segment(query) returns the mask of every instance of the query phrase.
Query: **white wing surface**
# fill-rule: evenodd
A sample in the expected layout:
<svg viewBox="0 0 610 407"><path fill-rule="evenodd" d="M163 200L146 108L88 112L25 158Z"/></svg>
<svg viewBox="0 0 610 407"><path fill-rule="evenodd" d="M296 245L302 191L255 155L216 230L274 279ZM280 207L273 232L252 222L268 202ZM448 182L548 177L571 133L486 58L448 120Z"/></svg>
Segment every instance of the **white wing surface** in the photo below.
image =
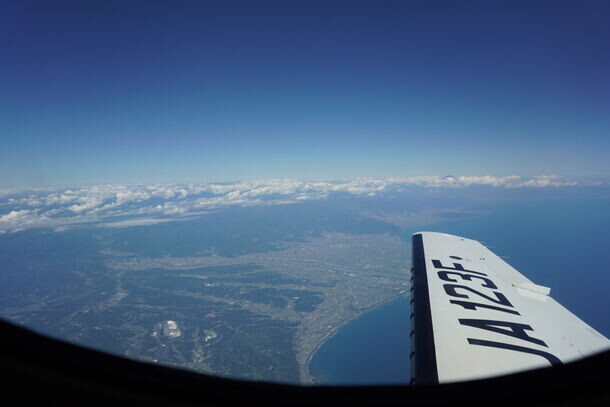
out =
<svg viewBox="0 0 610 407"><path fill-rule="evenodd" d="M430 232L421 232L413 235L412 304L412 374L414 383L442 383L483 378L565 363L608 349L610 341L551 298L550 289L533 283L477 241L453 235Z"/></svg>

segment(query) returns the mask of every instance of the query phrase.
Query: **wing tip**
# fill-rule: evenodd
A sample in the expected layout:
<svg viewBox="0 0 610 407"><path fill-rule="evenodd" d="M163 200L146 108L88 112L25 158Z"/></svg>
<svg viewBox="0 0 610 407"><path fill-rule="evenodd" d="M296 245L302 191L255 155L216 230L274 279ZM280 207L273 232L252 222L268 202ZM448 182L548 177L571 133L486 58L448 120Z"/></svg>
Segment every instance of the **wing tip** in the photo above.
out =
<svg viewBox="0 0 610 407"><path fill-rule="evenodd" d="M427 236L440 236L458 239L463 240L474 240L468 238L456 235L446 233L429 231L420 231L413 233L413 235L411 236L422 235L422 237Z"/></svg>

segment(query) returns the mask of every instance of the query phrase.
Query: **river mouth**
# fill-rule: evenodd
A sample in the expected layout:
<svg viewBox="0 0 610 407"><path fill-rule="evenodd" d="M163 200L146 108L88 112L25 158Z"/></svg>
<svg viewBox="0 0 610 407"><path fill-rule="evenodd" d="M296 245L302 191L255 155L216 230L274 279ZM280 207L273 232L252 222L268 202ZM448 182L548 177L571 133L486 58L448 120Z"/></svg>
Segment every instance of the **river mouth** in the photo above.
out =
<svg viewBox="0 0 610 407"><path fill-rule="evenodd" d="M404 385L409 383L411 374L409 357L410 351L410 297L405 295L389 301L369 311L350 321L340 328L315 351L308 366L308 371L313 383L317 385Z"/></svg>

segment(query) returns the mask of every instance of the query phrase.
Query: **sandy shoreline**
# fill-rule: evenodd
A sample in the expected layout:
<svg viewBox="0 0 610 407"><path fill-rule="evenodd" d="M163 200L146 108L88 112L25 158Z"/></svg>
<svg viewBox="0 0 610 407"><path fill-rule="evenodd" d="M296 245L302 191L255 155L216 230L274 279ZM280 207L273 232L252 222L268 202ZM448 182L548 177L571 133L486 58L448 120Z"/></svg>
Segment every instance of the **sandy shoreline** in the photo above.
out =
<svg viewBox="0 0 610 407"><path fill-rule="evenodd" d="M306 362L302 374L302 385L311 385L315 384L309 371L309 367L310 363L318 349L328 340L338 332L342 327L366 313L387 303L400 297L409 295L410 294L398 294L380 301L371 305L355 315L342 321L331 331L328 334L321 338L306 358Z"/></svg>

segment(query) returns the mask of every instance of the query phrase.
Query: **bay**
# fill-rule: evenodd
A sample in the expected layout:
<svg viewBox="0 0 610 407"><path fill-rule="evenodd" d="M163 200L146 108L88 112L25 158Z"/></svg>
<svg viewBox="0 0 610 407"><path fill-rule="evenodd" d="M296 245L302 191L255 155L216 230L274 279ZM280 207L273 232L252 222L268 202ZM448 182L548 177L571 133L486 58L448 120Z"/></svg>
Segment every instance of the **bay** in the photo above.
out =
<svg viewBox="0 0 610 407"><path fill-rule="evenodd" d="M315 384L338 385L393 384L407 384L410 379L410 362L409 358L410 346L410 305L408 296L401 296L369 311L344 325L317 350L309 365L310 374L315 378Z"/></svg>

